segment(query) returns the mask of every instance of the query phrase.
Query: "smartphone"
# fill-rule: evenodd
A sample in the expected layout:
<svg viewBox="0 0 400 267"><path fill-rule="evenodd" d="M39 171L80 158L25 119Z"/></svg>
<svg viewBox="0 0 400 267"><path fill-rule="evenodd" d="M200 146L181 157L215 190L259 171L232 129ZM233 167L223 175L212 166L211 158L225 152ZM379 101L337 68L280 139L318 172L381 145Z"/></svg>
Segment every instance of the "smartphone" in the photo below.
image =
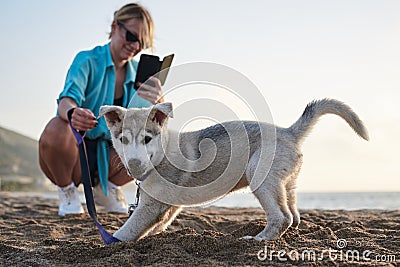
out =
<svg viewBox="0 0 400 267"><path fill-rule="evenodd" d="M139 88L138 83L143 83L152 76L157 77L160 81L163 86L169 71L169 67L171 66L173 58L174 58L174 54L166 56L162 60L157 56L145 54L141 54L139 62L134 86L135 90ZM152 86L151 82L147 82Z"/></svg>

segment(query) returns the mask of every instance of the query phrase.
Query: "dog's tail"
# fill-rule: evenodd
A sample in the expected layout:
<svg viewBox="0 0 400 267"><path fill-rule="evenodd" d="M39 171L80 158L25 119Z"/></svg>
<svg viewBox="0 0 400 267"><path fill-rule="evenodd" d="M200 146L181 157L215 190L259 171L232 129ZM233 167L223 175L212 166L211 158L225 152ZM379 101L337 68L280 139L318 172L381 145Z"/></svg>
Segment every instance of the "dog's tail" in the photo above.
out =
<svg viewBox="0 0 400 267"><path fill-rule="evenodd" d="M321 116L325 114L335 114L339 116L344 119L357 134L364 139L367 140L369 139L367 130L363 123L354 111L348 106L342 102L337 100L331 99L324 99L320 100L315 100L308 104L304 111L302 115L293 125L289 127L289 131L291 131L297 142L301 143L311 130Z"/></svg>

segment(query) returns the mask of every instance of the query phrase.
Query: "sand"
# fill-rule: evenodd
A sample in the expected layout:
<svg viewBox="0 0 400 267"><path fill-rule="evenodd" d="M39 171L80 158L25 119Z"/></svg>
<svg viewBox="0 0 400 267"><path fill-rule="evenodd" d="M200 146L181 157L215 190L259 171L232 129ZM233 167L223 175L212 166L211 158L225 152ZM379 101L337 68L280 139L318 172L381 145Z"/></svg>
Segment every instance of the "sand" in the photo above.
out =
<svg viewBox="0 0 400 267"><path fill-rule="evenodd" d="M339 266L396 266L400 265L400 211L370 210L349 211L337 210L301 210L302 221L298 230L289 230L280 240L259 242L254 240L241 240L241 236L257 234L267 223L263 211L259 209L209 207L205 208L190 208L183 211L166 231L158 235L147 237L137 242L115 243L111 245L104 245L93 223L88 214L61 217L57 216L58 200L37 197L25 197L11 193L0 192L0 266L181 266ZM115 231L127 220L127 215L99 213L99 218L104 227L111 232Z"/></svg>

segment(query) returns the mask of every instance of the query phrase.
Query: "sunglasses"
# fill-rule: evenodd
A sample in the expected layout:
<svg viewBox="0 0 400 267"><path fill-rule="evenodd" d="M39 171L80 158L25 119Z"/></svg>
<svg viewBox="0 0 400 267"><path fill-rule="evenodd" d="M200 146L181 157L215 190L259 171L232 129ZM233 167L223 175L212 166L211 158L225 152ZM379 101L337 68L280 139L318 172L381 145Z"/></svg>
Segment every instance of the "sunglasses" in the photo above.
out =
<svg viewBox="0 0 400 267"><path fill-rule="evenodd" d="M142 47L143 45L142 41L138 38L137 34L135 33L130 32L125 26L124 24L119 21L117 21L118 26L119 26L125 30L126 32L125 38L127 42L139 42L139 43Z"/></svg>

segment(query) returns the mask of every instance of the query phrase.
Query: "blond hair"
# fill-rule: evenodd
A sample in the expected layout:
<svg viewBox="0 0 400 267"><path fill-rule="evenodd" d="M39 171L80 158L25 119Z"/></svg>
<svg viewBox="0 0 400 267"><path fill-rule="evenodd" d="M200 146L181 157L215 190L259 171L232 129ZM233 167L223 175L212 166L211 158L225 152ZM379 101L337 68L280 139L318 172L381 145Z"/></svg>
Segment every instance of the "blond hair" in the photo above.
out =
<svg viewBox="0 0 400 267"><path fill-rule="evenodd" d="M142 49L150 48L152 51L154 48L154 25L153 20L148 10L139 4L135 3L131 3L123 6L118 10L114 12L113 24L118 22L123 23L131 19L136 18L140 20L143 24L142 31L140 35L142 39L141 41L143 46ZM111 38L112 33L110 33L109 38Z"/></svg>

